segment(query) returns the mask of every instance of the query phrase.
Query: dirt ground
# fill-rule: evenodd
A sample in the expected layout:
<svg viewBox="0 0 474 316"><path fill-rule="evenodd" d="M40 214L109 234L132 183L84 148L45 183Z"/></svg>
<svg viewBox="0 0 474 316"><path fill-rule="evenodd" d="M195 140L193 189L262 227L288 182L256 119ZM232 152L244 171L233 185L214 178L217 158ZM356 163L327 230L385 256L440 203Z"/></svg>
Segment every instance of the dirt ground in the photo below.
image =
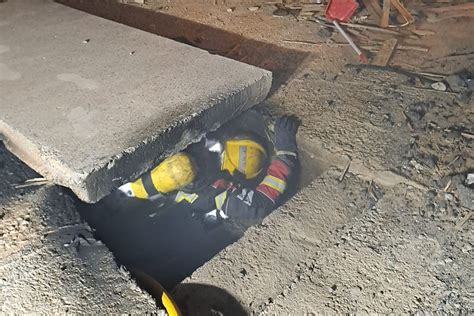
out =
<svg viewBox="0 0 474 316"><path fill-rule="evenodd" d="M75 7L199 47L221 55L272 70L274 74L274 82L270 98L256 109L268 117L290 112L303 119L298 139L302 161L302 189L291 201L273 213L260 225L250 228L240 240L234 243L243 234L206 234L183 214L171 213L169 221L180 224L179 230L189 232L178 242L187 247L177 249L174 258L188 258L164 263L162 258L167 249L160 246L155 253L136 241L148 240L151 245L155 237L135 231L139 237L132 238L134 224L129 216L110 206L107 221L89 209L83 212L90 221L96 223L97 234L119 258L121 244L129 247L128 256L121 259L124 264L144 263L142 267L168 286L180 281L199 266L204 265L175 289L174 294L189 314L223 313L228 314L285 314L327 312L345 313L350 312L409 313L423 312L474 313L473 248L474 240L472 214L474 209L474 187L466 179L474 170L474 104L467 87L442 91L431 89L432 79L463 71L474 72L474 43L469 32L474 26L474 18L454 18L433 22L428 21L423 11L429 4L414 2L409 6L418 21L396 35L402 45L419 49L396 49L388 68L360 66L354 53L332 29L294 15L274 16L276 7L261 1L167 1L149 0L143 5L117 3L113 1L64 1ZM32 176L24 166L1 165L11 176L0 182L0 192L10 192L11 184ZM141 214L134 219L141 221L151 218L149 228L155 232L172 229L152 216L155 212L139 205L133 206ZM371 31L358 31L353 34L361 45L368 46L395 35ZM191 252L190 236L207 247L208 252ZM415 29L432 31L432 35L416 36L411 31ZM202 291L201 283L216 290ZM420 77L412 73L430 73ZM248 9L259 6L255 12Z"/></svg>
<svg viewBox="0 0 474 316"><path fill-rule="evenodd" d="M104 243L95 239L89 226L80 218L69 191L61 187L52 185L20 189L13 186L26 180L40 176L10 153L0 143L0 313L5 314L13 313L24 314L31 313L54 314L77 313L96 313L100 311L104 313L162 313L150 295L138 287L126 270L117 266L114 257Z"/></svg>

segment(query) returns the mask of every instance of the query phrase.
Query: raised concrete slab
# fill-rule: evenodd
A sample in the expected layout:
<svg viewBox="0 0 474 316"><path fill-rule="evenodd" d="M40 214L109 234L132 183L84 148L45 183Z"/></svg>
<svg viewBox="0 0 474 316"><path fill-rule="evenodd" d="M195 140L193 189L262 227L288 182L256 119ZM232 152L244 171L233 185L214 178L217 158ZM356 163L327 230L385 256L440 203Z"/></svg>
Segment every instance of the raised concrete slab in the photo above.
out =
<svg viewBox="0 0 474 316"><path fill-rule="evenodd" d="M45 177L59 184L69 187L84 201L94 202L106 195L115 187L138 176L154 165L161 157L184 147L237 114L263 100L270 89L272 73L231 60L164 38L78 11L51 1L18 0L0 3L0 86L1 92L0 131L8 148Z"/></svg>

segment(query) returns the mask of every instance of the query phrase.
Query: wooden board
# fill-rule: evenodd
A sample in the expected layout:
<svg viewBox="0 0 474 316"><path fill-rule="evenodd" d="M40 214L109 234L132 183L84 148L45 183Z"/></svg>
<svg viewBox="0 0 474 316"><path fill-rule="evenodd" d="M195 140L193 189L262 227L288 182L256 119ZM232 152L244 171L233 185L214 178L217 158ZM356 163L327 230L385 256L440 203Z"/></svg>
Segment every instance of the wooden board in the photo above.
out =
<svg viewBox="0 0 474 316"><path fill-rule="evenodd" d="M436 32L429 30L416 29L411 32L417 35L420 36L435 35L436 33Z"/></svg>
<svg viewBox="0 0 474 316"><path fill-rule="evenodd" d="M391 0L391 3L394 7L403 17L406 21L409 24L414 22L414 19L410 12L406 9L400 1L401 0Z"/></svg>
<svg viewBox="0 0 474 316"><path fill-rule="evenodd" d="M383 3L382 15L380 23L380 26L384 28L389 26L389 18L390 10L391 0L384 0Z"/></svg>
<svg viewBox="0 0 474 316"><path fill-rule="evenodd" d="M381 19L382 15L382 8L379 3L378 0L362 0L365 6L369 12L373 19L377 21L377 20Z"/></svg>
<svg viewBox="0 0 474 316"><path fill-rule="evenodd" d="M382 67L387 65L397 45L397 40L396 38L392 38L383 42L383 43L379 51L373 60L371 64L377 66L382 66Z"/></svg>

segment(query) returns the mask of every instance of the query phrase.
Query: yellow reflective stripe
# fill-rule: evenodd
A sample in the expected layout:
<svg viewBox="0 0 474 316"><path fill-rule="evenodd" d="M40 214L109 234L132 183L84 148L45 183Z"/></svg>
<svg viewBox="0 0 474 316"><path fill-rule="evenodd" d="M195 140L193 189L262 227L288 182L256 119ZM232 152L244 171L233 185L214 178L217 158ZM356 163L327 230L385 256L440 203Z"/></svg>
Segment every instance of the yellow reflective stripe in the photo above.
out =
<svg viewBox="0 0 474 316"><path fill-rule="evenodd" d="M148 197L148 195L145 189L141 178L131 183L131 188L132 192L136 198L147 199Z"/></svg>
<svg viewBox="0 0 474 316"><path fill-rule="evenodd" d="M194 193L193 194L189 194L181 191L179 191L176 196L174 201L178 203L184 200L192 204L198 197L198 195Z"/></svg>
<svg viewBox="0 0 474 316"><path fill-rule="evenodd" d="M222 210L222 206L223 206L227 197L227 191L224 191L215 197L215 199L216 209L221 210Z"/></svg>
<svg viewBox="0 0 474 316"><path fill-rule="evenodd" d="M286 188L286 184L285 181L270 175L267 175L264 179L261 184L265 185L278 191L281 193L283 193Z"/></svg>
<svg viewBox="0 0 474 316"><path fill-rule="evenodd" d="M165 308L166 311L169 316L179 316L180 314L180 313L177 307L167 294L166 292L163 292L162 297L162 303Z"/></svg>

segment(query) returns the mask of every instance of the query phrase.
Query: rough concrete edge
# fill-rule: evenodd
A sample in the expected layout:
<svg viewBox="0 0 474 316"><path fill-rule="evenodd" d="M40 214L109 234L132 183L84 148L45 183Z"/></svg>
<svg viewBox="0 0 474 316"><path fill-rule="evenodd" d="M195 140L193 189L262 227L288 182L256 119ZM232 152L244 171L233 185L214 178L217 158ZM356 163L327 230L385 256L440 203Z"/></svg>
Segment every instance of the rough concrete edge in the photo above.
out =
<svg viewBox="0 0 474 316"><path fill-rule="evenodd" d="M272 73L262 70L261 76L239 90L228 96L214 99L203 107L200 111L189 116L181 118L181 120L157 132L157 134L142 141L135 147L129 148L123 152L113 157L103 165L97 167L89 173L85 180L85 190L72 188L79 198L87 202L96 202L107 195L115 188L126 182L136 178L153 167L158 161L171 154L181 150L190 144L199 140L208 132L216 129L226 122L240 113L263 101L270 91L272 80Z"/></svg>
<svg viewBox="0 0 474 316"><path fill-rule="evenodd" d="M162 158L172 153L183 149L188 145L201 139L204 134L211 130L215 130L222 124L243 111L264 100L271 88L272 78L271 72L262 70L262 76L229 96L215 99L204 105L201 111L182 118L177 122L158 131L157 134L143 140L135 147L129 148L86 173L80 173L76 172L58 158L54 151L41 144L35 144L20 132L16 130L0 119L0 133L7 149L17 156L33 169L52 182L68 187L83 201L93 203L104 197L121 184L134 179L151 168Z"/></svg>
<svg viewBox="0 0 474 316"><path fill-rule="evenodd" d="M6 148L33 169L49 180L63 186L74 186L74 183L79 183L85 179L85 175L73 172L67 165L56 159L53 151L44 146L39 147L32 142L20 132L16 130L6 123L0 120L0 141L3 141ZM63 181L61 174L73 174L70 177L71 181Z"/></svg>

